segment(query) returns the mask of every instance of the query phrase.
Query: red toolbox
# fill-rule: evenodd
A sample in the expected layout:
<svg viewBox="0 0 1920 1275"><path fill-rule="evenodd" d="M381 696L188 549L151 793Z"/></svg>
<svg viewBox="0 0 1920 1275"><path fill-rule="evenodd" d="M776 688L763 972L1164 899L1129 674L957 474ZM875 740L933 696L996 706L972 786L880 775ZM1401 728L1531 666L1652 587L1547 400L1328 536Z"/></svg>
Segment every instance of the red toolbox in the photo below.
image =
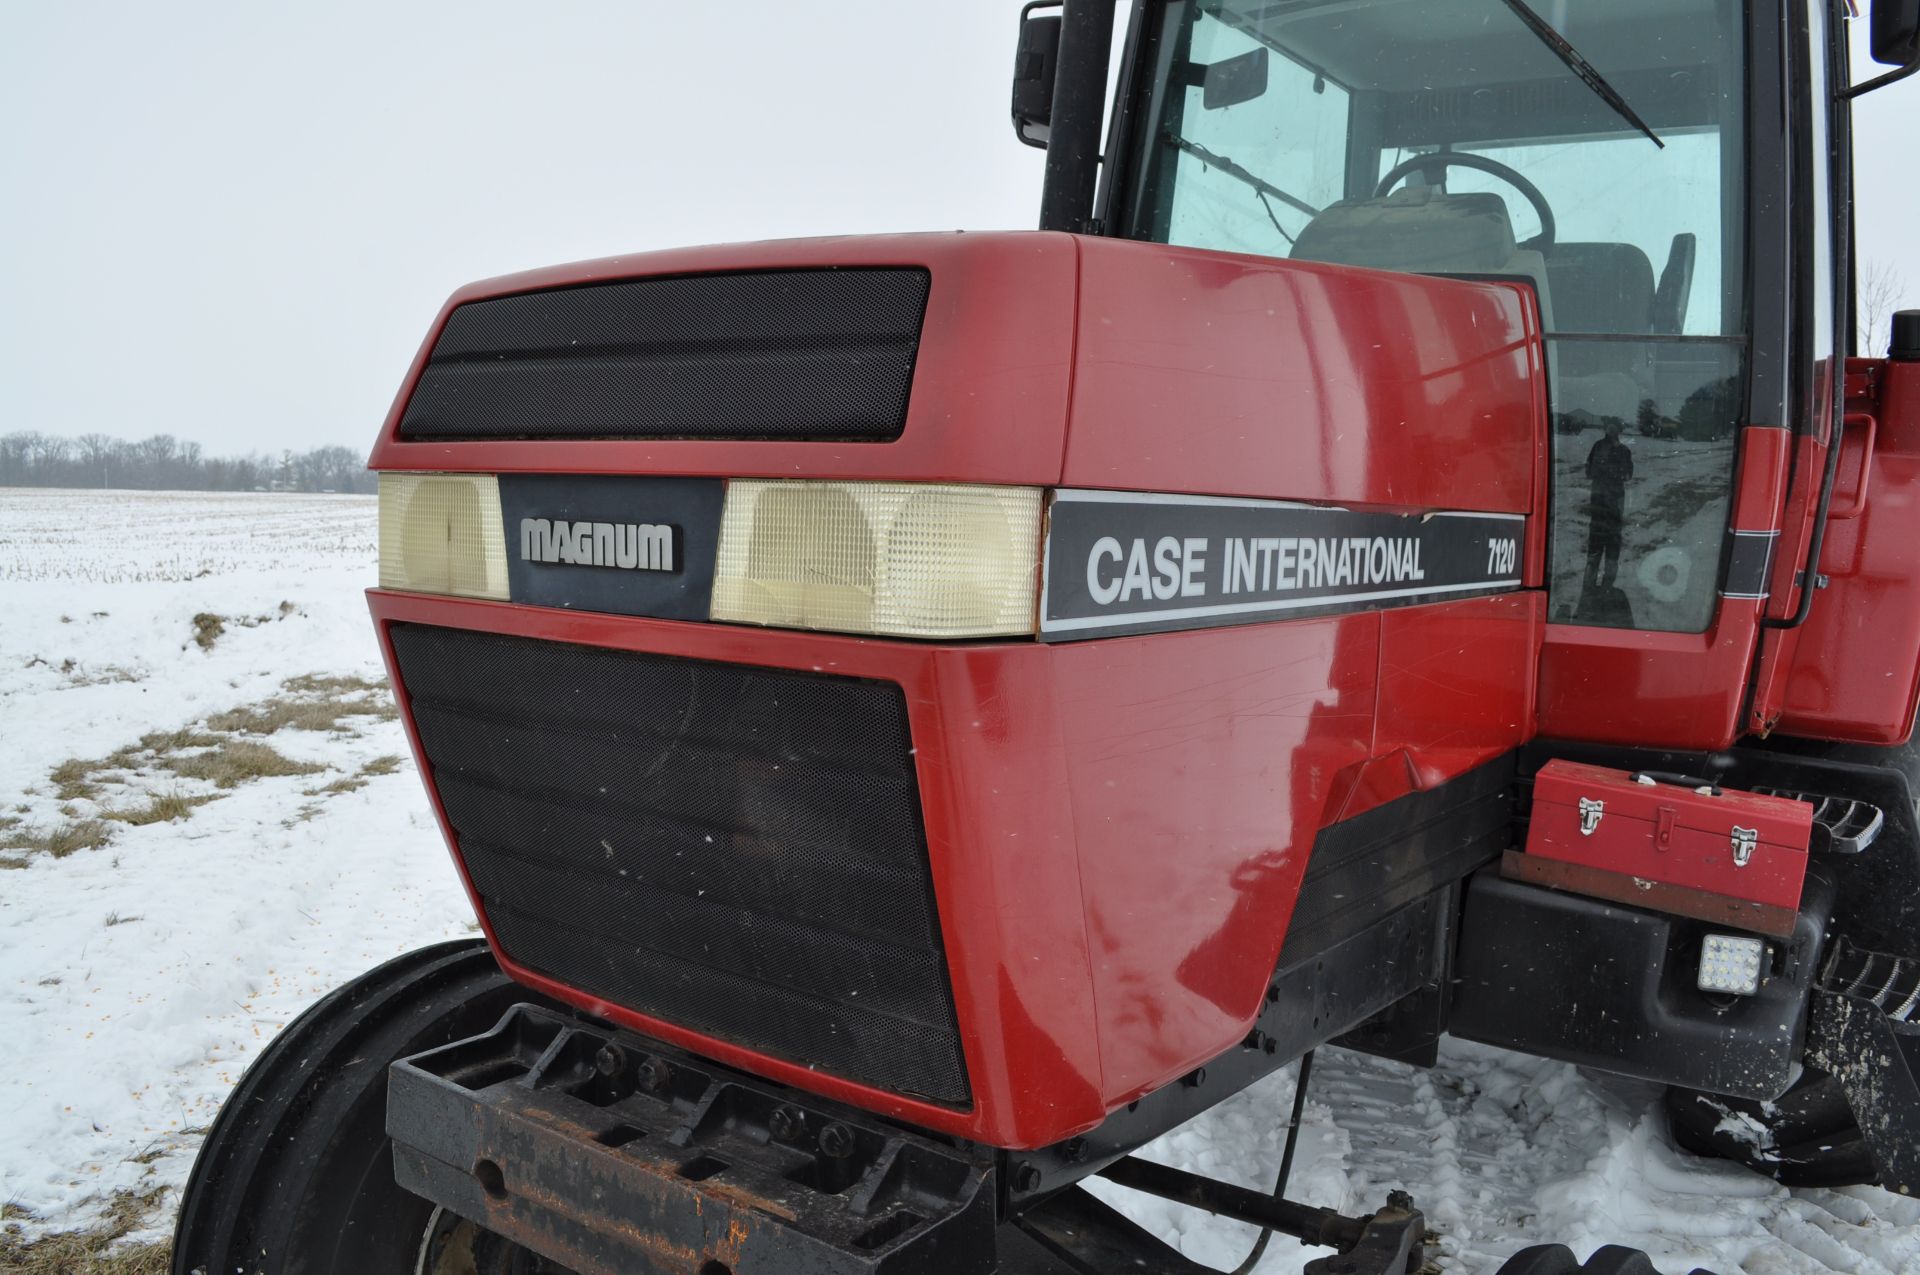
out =
<svg viewBox="0 0 1920 1275"><path fill-rule="evenodd" d="M1814 807L1805 801L1725 789L1678 775L1622 771L1553 759L1536 774L1526 852L1507 854L1502 874L1557 888L1780 937L1791 936L1808 864Z"/></svg>

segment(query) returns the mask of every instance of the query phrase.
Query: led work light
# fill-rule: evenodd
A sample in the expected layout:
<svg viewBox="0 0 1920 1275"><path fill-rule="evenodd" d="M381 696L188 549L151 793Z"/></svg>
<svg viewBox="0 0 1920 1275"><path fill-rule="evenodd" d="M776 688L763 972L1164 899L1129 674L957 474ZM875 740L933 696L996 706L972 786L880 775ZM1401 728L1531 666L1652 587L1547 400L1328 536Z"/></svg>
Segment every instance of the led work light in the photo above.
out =
<svg viewBox="0 0 1920 1275"><path fill-rule="evenodd" d="M1764 941L1753 937L1710 933L1704 938L1697 980L1698 989L1708 992L1746 996L1755 994L1760 986L1762 965L1766 951Z"/></svg>

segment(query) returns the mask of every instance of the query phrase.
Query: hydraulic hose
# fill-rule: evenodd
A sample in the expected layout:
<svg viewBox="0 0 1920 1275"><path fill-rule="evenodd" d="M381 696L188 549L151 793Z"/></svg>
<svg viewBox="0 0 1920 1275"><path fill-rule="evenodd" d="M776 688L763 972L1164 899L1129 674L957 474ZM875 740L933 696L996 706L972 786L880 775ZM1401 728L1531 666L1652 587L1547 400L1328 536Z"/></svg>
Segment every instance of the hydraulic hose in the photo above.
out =
<svg viewBox="0 0 1920 1275"><path fill-rule="evenodd" d="M1295 1156L1313 1058L1313 1051L1309 1050L1300 1061L1286 1140L1276 1182L1271 1194L1276 1201L1284 1198ZM1274 1233L1271 1227L1262 1230L1249 1254L1230 1275L1249 1275L1261 1259Z"/></svg>

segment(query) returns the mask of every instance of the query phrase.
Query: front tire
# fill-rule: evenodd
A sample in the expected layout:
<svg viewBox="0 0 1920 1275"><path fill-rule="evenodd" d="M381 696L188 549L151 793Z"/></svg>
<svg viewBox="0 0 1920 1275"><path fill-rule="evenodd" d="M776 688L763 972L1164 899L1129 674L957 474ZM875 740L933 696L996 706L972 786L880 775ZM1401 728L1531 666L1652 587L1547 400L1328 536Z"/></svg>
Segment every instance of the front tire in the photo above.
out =
<svg viewBox="0 0 1920 1275"><path fill-rule="evenodd" d="M435 1207L395 1186L385 1121L387 1067L393 1060L486 1030L516 1001L546 1002L501 975L483 939L438 944L398 957L327 995L286 1027L245 1074L214 1120L186 1187L173 1242L172 1275L415 1275Z"/></svg>

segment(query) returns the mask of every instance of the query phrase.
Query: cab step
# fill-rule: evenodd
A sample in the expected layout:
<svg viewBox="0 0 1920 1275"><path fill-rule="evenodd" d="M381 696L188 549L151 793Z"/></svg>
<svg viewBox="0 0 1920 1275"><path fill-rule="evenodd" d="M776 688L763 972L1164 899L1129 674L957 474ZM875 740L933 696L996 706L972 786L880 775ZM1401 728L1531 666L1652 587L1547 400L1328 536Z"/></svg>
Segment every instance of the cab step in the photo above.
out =
<svg viewBox="0 0 1920 1275"><path fill-rule="evenodd" d="M1900 957L1858 947L1843 937L1837 939L1822 969L1818 985L1822 989L1866 1001L1880 1009L1889 1019L1902 1024L1913 1023L1920 1012L1920 958Z"/></svg>
<svg viewBox="0 0 1920 1275"><path fill-rule="evenodd" d="M1814 853L1853 855L1862 853L1872 846L1885 827L1885 812L1877 805L1857 799L1762 785L1752 788L1757 793L1806 802L1814 806L1815 839L1811 848Z"/></svg>

